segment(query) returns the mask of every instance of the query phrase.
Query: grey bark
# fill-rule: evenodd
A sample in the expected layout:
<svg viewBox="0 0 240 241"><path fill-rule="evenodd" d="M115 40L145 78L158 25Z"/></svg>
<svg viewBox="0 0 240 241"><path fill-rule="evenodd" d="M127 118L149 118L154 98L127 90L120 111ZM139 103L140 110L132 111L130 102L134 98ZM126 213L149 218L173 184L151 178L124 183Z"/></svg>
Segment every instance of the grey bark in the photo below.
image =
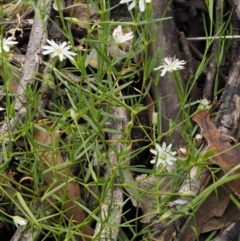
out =
<svg viewBox="0 0 240 241"><path fill-rule="evenodd" d="M179 53L177 34L174 20L173 15L173 10L172 6L171 1L165 0L160 1L154 0L153 3L154 14L154 18L171 17L173 18L159 22L153 24L152 29L153 32L157 32L159 28L159 24L161 24L161 27L157 35L154 43L150 46L149 51L150 57L153 57L156 49L161 49L164 44L164 57L178 57ZM162 77L159 76L157 87L153 85L151 90L154 102L155 101L160 98L165 97L163 100L160 100L161 104L161 108L156 109L160 113L167 118L162 118L162 132L167 132L169 129L169 119L176 120L179 112L180 105L178 97L173 83L171 80L170 75L167 73ZM180 146L183 141L181 136L179 132L175 130L172 135L172 140L173 146ZM159 55L158 61L158 65L161 65L162 61Z"/></svg>
<svg viewBox="0 0 240 241"><path fill-rule="evenodd" d="M99 235L99 241L113 241L118 239L119 226L121 222L122 210L123 196L123 192L121 188L117 187L112 187L112 182L108 189L107 187L108 192L101 207L100 215L101 223L98 222L95 229L95 235ZM115 166L119 165L119 162L122 162L122 165L126 165L124 160L119 159L120 153L124 153L125 137L123 133L126 127L130 120L128 112L124 108L116 107L111 107L110 113L121 120L112 118L108 120L106 124L106 128L114 129L119 131L119 133L109 133L108 138L111 144L108 156L111 166L106 166L104 175L106 179L112 176L114 177L119 175L119 173L112 172ZM102 223L107 223L109 218L111 221L111 228L106 225L102 225ZM115 183L119 183L119 178L116 177ZM116 227L112 226L115 225Z"/></svg>
<svg viewBox="0 0 240 241"><path fill-rule="evenodd" d="M16 117L6 121L0 128L0 134L3 136L7 134L12 131L16 130L17 126L23 121L27 111L26 107L27 101L26 93L27 85L31 87L35 85L36 81L35 77L38 71L39 66L41 57L41 49L45 36L45 26L47 26L48 19L51 5L54 0L47 0L44 7L41 0L39 0L37 4L39 9L45 9L45 15L44 19L45 20L41 19L40 12L36 12L35 15L33 24L30 36L29 43L27 50L25 61L23 68L23 73L21 77L20 82L18 86L16 101L14 107L16 113ZM0 157L0 164L3 164L3 159Z"/></svg>

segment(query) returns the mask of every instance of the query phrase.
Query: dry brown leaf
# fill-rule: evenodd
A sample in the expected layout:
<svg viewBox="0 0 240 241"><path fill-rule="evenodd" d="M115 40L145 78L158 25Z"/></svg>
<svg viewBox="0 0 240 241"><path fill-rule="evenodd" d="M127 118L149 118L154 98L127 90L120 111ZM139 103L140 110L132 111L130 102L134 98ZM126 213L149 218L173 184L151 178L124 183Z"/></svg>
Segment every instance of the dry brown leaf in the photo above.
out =
<svg viewBox="0 0 240 241"><path fill-rule="evenodd" d="M186 228L182 230L181 229L179 241L193 241L197 240L198 234L203 233L212 232L210 231L221 229L232 223L239 219L240 214L239 210L235 204L231 201L229 195L232 191L227 189L227 185L216 188L216 192L212 192L210 195L196 212ZM199 233L194 232L192 227L196 227ZM221 176L219 174L219 179ZM181 226L184 224L182 222Z"/></svg>
<svg viewBox="0 0 240 241"><path fill-rule="evenodd" d="M59 169L58 166L64 163L64 161L59 151L52 151L54 150L58 150L58 144L59 136L56 131L47 131L49 128L46 126L41 126L46 129L46 132L40 130L35 128L34 131L34 138L36 141L36 148L41 154L39 161L40 170L43 172L52 167L52 170L45 173L44 178L45 182L54 189L61 184L64 183L66 184L65 188L59 189L54 193L66 201L63 207L66 212L66 216L70 219L74 220L78 223L82 223L85 219L85 215L83 209L76 205L75 201L79 202L81 193L79 185L75 182L68 182L73 176L68 168ZM93 235L93 231L91 227L87 226L82 229L82 232L85 234L91 236ZM88 241L89 239L84 238ZM50 146L51 148L46 147ZM53 164L55 168L53 168ZM65 196L65 198L62 197Z"/></svg>
<svg viewBox="0 0 240 241"><path fill-rule="evenodd" d="M195 115L194 114L193 120L198 124L201 129L201 133L205 138L208 142L208 150L213 149L217 150L215 152L214 158L213 156L210 161L219 165L223 170L225 174L230 172L231 170L231 175L240 174L240 170L238 169L232 171L233 168L240 164L239 158L240 152L240 147L238 146L233 147L226 139L218 130L210 119L208 111L206 110L207 111L200 112ZM228 183L230 187L236 194L240 195L240 181L236 179Z"/></svg>

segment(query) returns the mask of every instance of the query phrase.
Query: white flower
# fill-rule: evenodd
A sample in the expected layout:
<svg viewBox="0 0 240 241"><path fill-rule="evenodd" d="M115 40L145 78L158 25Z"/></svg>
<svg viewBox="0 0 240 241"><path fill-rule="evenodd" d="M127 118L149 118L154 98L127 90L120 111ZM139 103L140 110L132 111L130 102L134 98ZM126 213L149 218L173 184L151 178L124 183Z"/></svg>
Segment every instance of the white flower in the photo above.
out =
<svg viewBox="0 0 240 241"><path fill-rule="evenodd" d="M164 62L163 65L160 66L154 69L155 70L162 69L161 77L162 76L164 76L166 72L170 72L170 73L174 71L184 69L184 67L182 65L186 64L186 61L182 61L184 60L179 61L179 60L175 58L175 55L174 58L164 58Z"/></svg>
<svg viewBox="0 0 240 241"><path fill-rule="evenodd" d="M122 30L122 26L120 25L116 28L115 28L112 35L114 40L116 44L123 44L127 42L127 41L132 39L133 37L133 32L128 32L130 33L123 34Z"/></svg>
<svg viewBox="0 0 240 241"><path fill-rule="evenodd" d="M200 104L199 105L198 109L201 110L206 110L211 108L210 102L211 104L211 102L206 99L204 99L196 101Z"/></svg>
<svg viewBox="0 0 240 241"><path fill-rule="evenodd" d="M28 221L27 223L27 220L19 216L12 216L14 224L18 227L20 224L20 226L27 225Z"/></svg>
<svg viewBox="0 0 240 241"><path fill-rule="evenodd" d="M78 114L75 110L71 109L70 110L70 115L74 122L77 122L79 118L79 115Z"/></svg>
<svg viewBox="0 0 240 241"><path fill-rule="evenodd" d="M139 0L139 7L141 12L144 12L145 10L145 2L150 3L151 3L151 0Z"/></svg>
<svg viewBox="0 0 240 241"><path fill-rule="evenodd" d="M156 150L150 149L150 152L155 155L155 158L153 160L149 161L154 164L155 162L157 167L158 166L161 164L164 164L173 165L173 162L177 159L173 156L176 155L176 152L171 152L171 150L172 144L169 144L167 148L165 142L163 142L162 147L158 144L156 144Z"/></svg>
<svg viewBox="0 0 240 241"><path fill-rule="evenodd" d="M72 47L68 46L65 46L68 44L65 42L61 43L63 44L58 44L52 40L48 40L47 38L47 42L48 42L50 46L46 45L41 48L46 49L42 54L44 55L51 54L52 59L53 58L57 56L59 57L60 61L61 61L65 58L70 58L68 59L73 60L72 56L74 56L77 54L68 50Z"/></svg>
<svg viewBox="0 0 240 241"><path fill-rule="evenodd" d="M5 52L9 52L9 51L12 46L12 45L17 44L19 43L15 41L11 41L11 38L6 39L5 37L2 41L1 39L1 35L0 37L0 53L1 53L3 49Z"/></svg>
<svg viewBox="0 0 240 241"><path fill-rule="evenodd" d="M131 2L131 3L128 8L129 12L130 11L136 6L136 0L121 0L120 3L120 4L127 3ZM139 7L141 12L144 12L145 10L145 2L149 3L152 1L150 0L139 0Z"/></svg>

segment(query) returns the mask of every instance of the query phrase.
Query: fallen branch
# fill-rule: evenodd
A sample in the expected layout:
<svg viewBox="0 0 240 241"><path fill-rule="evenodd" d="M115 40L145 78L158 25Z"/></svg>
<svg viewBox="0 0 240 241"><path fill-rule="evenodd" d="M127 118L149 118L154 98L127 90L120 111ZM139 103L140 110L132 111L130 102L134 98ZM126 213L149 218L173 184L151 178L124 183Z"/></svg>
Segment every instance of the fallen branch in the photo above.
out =
<svg viewBox="0 0 240 241"><path fill-rule="evenodd" d="M102 205L100 214L101 222L98 222L95 229L95 235L99 235L101 241L110 241L117 240L118 236L119 228L121 221L122 212L123 196L123 191L118 187L110 188L107 188L108 192ZM119 134L108 133L109 140L111 144L110 149L108 156L111 166L106 167L104 176L107 178L111 177L114 178L116 183L120 182L116 176L120 174L111 171L116 169L112 168L117 165L119 161L125 161L118 159L118 154L124 151L125 141L125 136L123 136L123 132L130 120L127 112L125 109L117 107L111 107L110 113L119 119L109 119L106 127L119 131ZM107 219L111 219L111 228L107 226L103 226L102 223L107 223ZM117 228L113 228L114 225Z"/></svg>
<svg viewBox="0 0 240 241"><path fill-rule="evenodd" d="M40 9L45 8L45 16L44 21L41 17L39 12L36 12L35 15L30 37L26 55L25 62L23 66L23 71L22 76L19 83L17 91L17 96L15 102L14 108L16 112L16 116L10 120L6 120L0 128L0 132L1 136L9 135L9 132L12 132L16 130L18 125L23 121L27 112L26 103L27 105L27 99L25 93L27 86L34 86L36 82L36 78L35 77L38 72L41 58L41 47L44 41L45 37L45 32L48 21L50 11L50 7L53 1L54 0L46 0L44 7L43 5L42 0L38 0L36 7ZM4 162L3 158L0 158L0 165Z"/></svg>

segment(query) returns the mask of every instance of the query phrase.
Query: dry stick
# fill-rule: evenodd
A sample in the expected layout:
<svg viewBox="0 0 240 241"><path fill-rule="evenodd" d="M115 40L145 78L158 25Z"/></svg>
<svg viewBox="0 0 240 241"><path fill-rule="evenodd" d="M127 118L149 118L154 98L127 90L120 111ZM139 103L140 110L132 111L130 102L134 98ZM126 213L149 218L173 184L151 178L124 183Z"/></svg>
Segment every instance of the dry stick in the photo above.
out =
<svg viewBox="0 0 240 241"><path fill-rule="evenodd" d="M226 135L233 136L234 138L238 138L239 128L239 122L236 118L236 116L239 116L240 97L240 93L235 93L234 90L239 89L240 83L240 67L239 69L240 63L240 56L239 56L229 75L228 83L227 84L219 102L221 103L219 113L216 118L216 122L218 127L218 130L222 133ZM194 186L198 186L195 172L196 168L195 167L191 170L190 175L191 179L189 181L187 180L183 183L179 191L184 191L193 190L195 195L196 189L190 189L190 184ZM201 189L207 184L207 180L211 177L205 171L206 177L199 181L199 187L203 187ZM222 237L222 235L219 236ZM226 239L221 239L224 240Z"/></svg>
<svg viewBox="0 0 240 241"><path fill-rule="evenodd" d="M50 10L49 8L45 15L44 21L41 20L39 16L35 13L34 21L30 37L24 65L23 70L23 74L20 81L17 92L18 96L16 99L16 102L14 108L17 112L16 118L12 119L8 122L2 125L0 129L0 133L3 135L7 134L9 130L13 131L17 129L17 125L21 123L24 119L27 109L26 110L27 99L25 95L26 90L28 85L33 86L36 82L36 75L39 69L41 49L45 36L45 28L47 25L47 23ZM14 241L15 241L19 238L21 240L32 240L33 235L39 235L35 232L29 230L19 235L20 231L21 233L21 228L19 228L14 236ZM44 8L45 10L52 5L53 0L47 0L44 7L41 0L39 0L37 5L39 9ZM88 234L92 233L90 227L86 227ZM0 160L0 164L4 161ZM69 205L65 207L69 209ZM83 240L88 240L87 238Z"/></svg>
<svg viewBox="0 0 240 241"><path fill-rule="evenodd" d="M229 116L229 110L230 102L232 102L232 100L228 98L230 96L228 96L223 93L222 98L221 98L223 102L222 105L223 108L220 111L218 125L219 126L219 130L224 130L224 133L227 134L233 135L233 133L229 132L227 132L225 127L225 123L233 123L231 122L235 120L231 118L235 117L234 116L234 114L231 116ZM236 81L238 75L239 74L234 71L233 70L233 75L231 78L231 85L229 89L231 88L232 90L234 89ZM229 216L229 212L228 213L226 212L220 217L224 218L224 216ZM228 109L228 113L224 113L223 111L226 107ZM223 116L227 117L226 120L227 120L226 122L220 121L225 117ZM182 239L186 238L186 236L189 238L189 233L186 233L188 234ZM225 91L229 93L227 94L231 94L228 92L228 88L227 89L225 87ZM225 239L221 239L223 240L227 240L227 238L225 235ZM240 72L238 67L237 70L238 68L237 72ZM208 199L204 202L208 202L209 199ZM229 206L227 210L229 211L230 209ZM191 170L191 174L192 172L194 170ZM211 176L209 174L208 178ZM233 105L232 105L230 106L235 106ZM231 126L231 125L232 124L228 125ZM206 179L205 181L207 181L207 179ZM196 218L197 220L197 215ZM232 87L233 85L234 87ZM221 240L220 238L219 240ZM227 86L228 87L228 84ZM206 177L207 178L207 175ZM219 217L218 218L219 220Z"/></svg>
<svg viewBox="0 0 240 241"><path fill-rule="evenodd" d="M239 236L240 225L240 221L238 221L236 222L231 224L219 233L214 239L214 241L225 241L238 240Z"/></svg>
<svg viewBox="0 0 240 241"><path fill-rule="evenodd" d="M208 73L206 77L205 85L203 91L203 98L205 98L209 100L211 100L213 95L212 92L216 74L216 62L215 57L214 55L209 64L208 70ZM212 46L211 51L212 53L216 53L218 48L218 40L215 40Z"/></svg>
<svg viewBox="0 0 240 241"><path fill-rule="evenodd" d="M210 40L221 39L240 39L240 35L228 35L226 36L217 36L201 37L192 37L186 38L187 40L196 41Z"/></svg>
<svg viewBox="0 0 240 241"><path fill-rule="evenodd" d="M17 125L20 124L23 120L27 111L26 108L27 99L25 95L25 92L27 85L34 85L36 81L35 76L38 71L39 65L39 55L41 52L41 47L44 40L45 35L45 31L44 26L47 26L48 19L50 11L50 8L47 8L52 5L53 0L48 0L44 3L46 4L44 9L46 10L44 21L41 20L39 15L36 12L35 15L34 20L31 32L27 51L24 65L23 69L23 73L19 84L17 92L18 96L16 100L14 108L17 112L16 117L10 120L5 122L0 128L0 134L4 136L8 134L9 130L14 131L17 129ZM20 226L16 231L14 236L12 237L11 241L24 240L32 240L32 236L36 234L36 233L29 230L23 233L22 234L23 228ZM42 1L38 0L37 5L38 9L43 7ZM0 158L0 164L4 163L4 158Z"/></svg>
<svg viewBox="0 0 240 241"><path fill-rule="evenodd" d="M232 62L235 62L237 58L238 54L239 47L240 45L240 41L239 39L235 39L232 44L231 49L231 58ZM240 25L238 17L236 13L236 11L234 11L232 17L232 29L234 30L232 30L234 34L240 34Z"/></svg>
<svg viewBox="0 0 240 241"><path fill-rule="evenodd" d="M40 55L41 51L41 47L45 37L45 30L44 26L47 26L48 18L49 18L50 8L46 8L52 5L53 0L47 0L45 3L45 7L46 13L43 22L40 18L36 12L35 15L33 24L30 36L26 57L24 61L23 73L19 84L17 92L18 96L15 103L14 108L17 112L16 117L5 123L1 126L0 131L1 135L7 135L9 132L9 128L12 132L17 129L17 125L19 125L24 119L26 112L26 107L27 99L25 95L25 91L28 85L34 85L36 81L35 76L38 71L39 67ZM19 226L11 240L12 241L16 241L20 240L31 241L35 236L35 240L39 240L40 236L39 237L39 232L31 230L30 229L25 232L23 232L24 227ZM43 5L41 0L38 0L37 6L39 10ZM4 160L0 156L0 164L2 164Z"/></svg>
<svg viewBox="0 0 240 241"><path fill-rule="evenodd" d="M41 19L37 12L35 14L34 20L31 32L28 46L26 56L25 63L23 67L23 72L18 88L17 92L18 96L15 103L14 108L16 111L16 117L11 119L10 121L6 120L6 121L0 128L0 134L3 136L8 134L10 130L12 132L16 130L18 125L23 121L27 111L26 107L27 99L25 93L28 85L34 86L36 82L36 78L35 78L37 71L38 73L40 59L41 49L45 36L45 26L47 26L48 19L50 11L50 8L46 9L52 4L53 0L47 0L45 3L45 7L46 11L44 20ZM38 0L37 7L39 9L43 8L42 0ZM2 164L4 160L0 157L0 164Z"/></svg>
<svg viewBox="0 0 240 241"><path fill-rule="evenodd" d="M203 56L203 54L189 41L188 40L188 45L191 50L196 56L199 60L202 60Z"/></svg>
<svg viewBox="0 0 240 241"><path fill-rule="evenodd" d="M176 120L177 117L179 117L178 122L181 122L181 118L179 116L180 106L179 100L173 81L171 81L171 76L167 73L161 77L159 75L159 80L156 85L152 85L151 91L152 95L154 101L158 100L158 104L156 110L161 115L161 121L160 125L162 133L169 131L169 119ZM179 56L179 46L174 18L169 19L158 23L153 23L151 27L152 32L156 33L156 39L149 47L149 57L152 58L156 54L156 50L160 49L164 52L164 56ZM159 19L159 16L166 17L173 17L173 7L171 1L165 0L160 1L156 0L153 1L154 17ZM171 136L171 141L174 146L180 146L183 142L181 134L178 130L174 130ZM167 137L163 137L161 141L166 141ZM159 64L161 63L160 56L159 57ZM165 98L161 100L162 97L166 97Z"/></svg>
<svg viewBox="0 0 240 241"><path fill-rule="evenodd" d="M187 43L190 50L195 54L198 59L199 60L201 61L203 57L203 55L189 40ZM225 74L222 73L222 71L220 71L219 76L224 82L226 82L227 78ZM207 74L208 72L208 68L206 68L203 70L204 74L208 75ZM186 40L188 39L186 38L185 38ZM181 37L180 40L181 42ZM182 41L181 43L183 44ZM187 55L186 52L185 54ZM179 33L180 35L180 32Z"/></svg>
<svg viewBox="0 0 240 241"><path fill-rule="evenodd" d="M180 39L179 39L181 43L183 48L183 52L185 53L187 62L189 75L190 77L194 76L195 71L194 70L194 65L192 61L192 55L189 48L188 44L185 37L184 32L179 32Z"/></svg>
<svg viewBox="0 0 240 241"><path fill-rule="evenodd" d="M202 189L204 189L208 183L210 176L207 170L206 169L202 171L200 178L201 179L196 179L197 168L193 168L190 172L189 178L186 179L183 183L179 190L179 192L191 191L195 194L193 195L198 195ZM176 226L173 224L170 225L166 227L166 223L165 222L159 225L159 233L155 233L153 236L153 240L170 240L173 238L172 236L175 231L176 233L176 227L178 224L178 222L176 222ZM187 53L190 57L189 52L187 52ZM178 203L178 200L176 200L176 203Z"/></svg>
<svg viewBox="0 0 240 241"><path fill-rule="evenodd" d="M113 187L111 182L108 188L105 189L109 191L108 192L102 205L100 214L101 223L96 223L95 234L94 236L99 235L99 241L112 241L117 240L122 213L123 195L123 191L118 187ZM111 167L107 166L104 174L105 178L109 178L110 175L119 175L119 173L112 173L111 170L115 170L114 166L118 165L118 161L123 161L118 159L117 155L124 151L125 141L125 137L122 133L124 132L126 126L130 120L128 112L124 108L116 107L111 107L111 113L122 120L114 119L109 119L106 127L111 129L118 130L120 134L108 134L109 140L111 144L110 150L108 156L109 160L111 164ZM111 219L111 228L107 225L105 226L101 224L102 223L108 223ZM118 180L116 177L116 181L118 184ZM122 163L123 166L127 164Z"/></svg>
<svg viewBox="0 0 240 241"><path fill-rule="evenodd" d="M196 60L193 58L189 48L188 42L185 37L184 32L180 32L178 33L180 37L179 39L182 45L182 47L186 57L188 70L189 76L191 78L194 80L195 73L197 68ZM199 88L197 87L197 83L195 82L193 86L191 91L190 96L191 101L195 101L201 98L201 94ZM195 111L193 110L192 110L193 112ZM193 106L192 108L194 108Z"/></svg>
<svg viewBox="0 0 240 241"><path fill-rule="evenodd" d="M211 53L213 53L213 57L210 62L209 66L209 70L207 75L205 85L203 91L203 98L205 98L209 100L211 100L213 96L212 91L213 93L213 87L215 79L216 74L216 70L217 66L216 67L215 53L217 52L218 48L219 41L218 40L214 40L211 50ZM215 18L219 18L217 20L218 25L221 21L221 16L220 7L221 5L219 0L216 1L217 17Z"/></svg>
<svg viewBox="0 0 240 241"><path fill-rule="evenodd" d="M162 77L160 77L156 87L153 85L151 89L153 100L158 100L159 104L157 110L161 116L166 116L166 119L162 118L160 125L161 125L162 130L160 131L164 132L168 131L169 127L169 119L175 120L179 113L180 107L179 99L177 95L176 90L172 81L169 74L167 74ZM156 39L150 47L149 45L149 57L153 57L155 54L154 50L159 49L164 50L164 56L170 56L179 55L179 51L177 35L175 23L173 18L164 21L157 23L153 23L151 31L153 32L157 32ZM153 0L154 17L159 19L159 16L166 17L173 17L173 7L171 1L165 0ZM171 138L173 146L180 146L183 142L182 138L181 133L176 130L172 135ZM175 229L174 224L167 227L170 232L166 231L166 227L162 226L163 233L168 232L163 238L162 240L170 240L172 233L171 231ZM164 100L160 100L160 98L166 96L167 96ZM158 227L154 227L154 229L158 229ZM164 140L162 137L162 141ZM178 120L181 121L181 119Z"/></svg>
<svg viewBox="0 0 240 241"><path fill-rule="evenodd" d="M217 117L217 122L218 130L225 134L237 137L237 131L239 127L238 121L234 121L235 117L239 115L239 103L240 97L237 97L233 92L234 89L238 89L239 81L240 71L239 67L240 57L239 58L232 70L229 76L229 80L227 84L220 100L221 105L219 113ZM205 172L205 176L199 182L196 178L196 168L194 167L190 173L190 177L189 181L185 180L180 189L179 192L183 191L187 191L191 190L193 191L196 196L203 187L208 183L210 176L206 171L201 173L202 176ZM190 185L194 187L193 189L190 189Z"/></svg>
<svg viewBox="0 0 240 241"><path fill-rule="evenodd" d="M239 116L240 102L240 93L235 91L240 89L240 54L236 62L230 71L228 81L225 87L225 89L219 101L220 105L219 111L217 117L216 115L215 121L216 125L221 133L225 135L225 137L229 136L229 139L234 138L239 139L239 128L240 130L239 118L236 118ZM228 221L231 220L236 221L236 215L240 215L236 211L233 216L229 214L231 205L230 202L230 197L229 199L229 203L226 209L228 211L223 215L227 216ZM222 235L220 235L218 240L225 240L227 239L222 239ZM195 183L194 179L194 172L193 174L193 180L189 183ZM185 181L181 188L185 185L187 188L187 182ZM225 224L223 220L223 226L220 228L223 228ZM218 217L219 220L224 217ZM193 171L191 169L191 174ZM231 240L235 240L234 238Z"/></svg>
<svg viewBox="0 0 240 241"><path fill-rule="evenodd" d="M230 71L226 85L224 90L219 101L220 105L219 112L215 119L216 125L219 126L218 130L225 135L232 136L238 140L240 135L239 130L240 130L239 117L238 119L239 114L240 104L240 93L235 91L240 89L240 56L238 53L238 57ZM222 233L218 235L214 240L219 241L228 240L226 237L227 233L229 238L230 236L232 241L238 239L231 236L235 233L229 230L237 227L239 232L239 221L235 222L237 223L231 225L225 229L224 229Z"/></svg>

